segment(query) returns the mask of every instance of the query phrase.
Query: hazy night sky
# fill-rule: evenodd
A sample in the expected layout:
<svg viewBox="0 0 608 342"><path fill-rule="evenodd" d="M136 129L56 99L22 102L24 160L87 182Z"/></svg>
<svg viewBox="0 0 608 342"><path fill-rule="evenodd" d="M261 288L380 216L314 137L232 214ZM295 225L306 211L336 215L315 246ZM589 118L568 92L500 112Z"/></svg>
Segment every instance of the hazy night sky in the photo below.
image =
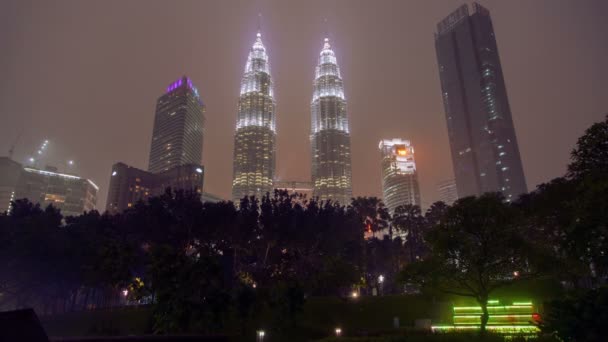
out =
<svg viewBox="0 0 608 342"><path fill-rule="evenodd" d="M435 24L464 2L460 0L275 1L48 1L0 0L0 155L6 155L21 128L23 133L15 149L15 159L23 163L46 137L52 142L47 161L65 170L65 160L75 159L74 171L101 186L97 207L104 210L111 165L120 161L146 170L156 101L170 83L185 73L193 80L207 106L203 159L206 169L205 190L229 199L231 189L233 142L239 86L249 49L255 38L257 14L262 13L262 37L269 54L277 107L277 177L286 180L306 180L310 178L310 106L314 69L326 30L332 42L344 78L351 132L354 195L381 195L379 139L398 137L411 139L415 147L424 208L437 199L436 182L452 177L452 167L434 47ZM563 174L575 141L592 122L601 120L608 111L608 1L525 0L495 1L479 1L491 11L526 177L529 188ZM328 18L327 30L322 19Z"/></svg>

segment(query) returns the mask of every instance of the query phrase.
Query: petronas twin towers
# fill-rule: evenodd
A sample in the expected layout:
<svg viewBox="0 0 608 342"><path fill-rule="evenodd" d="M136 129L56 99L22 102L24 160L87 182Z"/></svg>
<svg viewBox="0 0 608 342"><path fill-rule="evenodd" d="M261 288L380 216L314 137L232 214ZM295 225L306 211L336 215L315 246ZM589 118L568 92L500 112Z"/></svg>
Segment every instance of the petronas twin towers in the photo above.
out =
<svg viewBox="0 0 608 342"><path fill-rule="evenodd" d="M249 53L242 80L238 108L234 149L232 197L236 204L245 196L254 195L259 198L267 192L272 192L275 172L276 128L275 103L273 94L268 57L259 32Z"/></svg>
<svg viewBox="0 0 608 342"><path fill-rule="evenodd" d="M259 32L249 53L241 84L235 136L232 198L237 203L245 196L254 195L259 198L272 190L275 177L276 125L275 105L268 57ZM336 57L326 37L316 68L311 107L311 131L313 196L322 200L331 200L348 205L352 196L350 138L343 84Z"/></svg>

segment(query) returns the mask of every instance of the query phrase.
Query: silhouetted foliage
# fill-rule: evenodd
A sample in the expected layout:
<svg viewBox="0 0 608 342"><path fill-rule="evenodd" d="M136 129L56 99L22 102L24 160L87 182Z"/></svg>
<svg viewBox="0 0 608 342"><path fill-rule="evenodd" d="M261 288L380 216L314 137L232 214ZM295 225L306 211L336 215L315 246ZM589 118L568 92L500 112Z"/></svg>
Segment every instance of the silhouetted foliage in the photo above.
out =
<svg viewBox="0 0 608 342"><path fill-rule="evenodd" d="M608 321L608 288L599 288L585 293L572 296L569 298L554 300L546 304L546 310L547 314L542 318L541 328L544 332L557 335L563 341L602 341L606 339L605 326Z"/></svg>
<svg viewBox="0 0 608 342"><path fill-rule="evenodd" d="M605 177L608 172L608 116L607 114L605 120L594 124L584 132L586 133L577 140L577 145L571 154L571 162L568 166L568 176L571 178L581 178L592 175L601 176Z"/></svg>
<svg viewBox="0 0 608 342"><path fill-rule="evenodd" d="M439 223L425 234L425 238L430 248L431 252L428 258L414 263L405 268L404 278L448 293L475 298L482 308L482 333L488 320L487 302L490 295L494 290L520 280L538 276L545 263L543 257L526 236L520 212L512 205L506 202L500 194L488 193L478 197L469 197L458 200L446 213Z"/></svg>

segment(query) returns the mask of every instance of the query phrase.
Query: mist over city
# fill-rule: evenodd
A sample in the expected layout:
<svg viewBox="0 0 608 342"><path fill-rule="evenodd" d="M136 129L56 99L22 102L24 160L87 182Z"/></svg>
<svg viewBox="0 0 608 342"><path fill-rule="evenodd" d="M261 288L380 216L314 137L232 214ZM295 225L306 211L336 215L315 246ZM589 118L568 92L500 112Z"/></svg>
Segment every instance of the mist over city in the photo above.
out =
<svg viewBox="0 0 608 342"><path fill-rule="evenodd" d="M605 334L601 321L608 309L608 82L607 1L326 0L82 1L0 0L0 214L0 340L54 341L159 340L236 341L388 341L501 340L595 341Z"/></svg>

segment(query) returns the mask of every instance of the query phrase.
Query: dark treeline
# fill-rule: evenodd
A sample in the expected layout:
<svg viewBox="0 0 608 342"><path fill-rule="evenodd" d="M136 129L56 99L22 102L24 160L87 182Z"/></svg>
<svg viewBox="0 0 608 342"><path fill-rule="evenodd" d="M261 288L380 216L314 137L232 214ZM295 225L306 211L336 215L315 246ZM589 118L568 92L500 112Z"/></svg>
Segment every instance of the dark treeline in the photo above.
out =
<svg viewBox="0 0 608 342"><path fill-rule="evenodd" d="M331 201L321 203L281 191L261 198L243 198L237 208L232 202L202 203L197 193L169 190L163 195L138 204L121 214L111 215L92 211L77 217L63 217L53 205L43 209L25 200L14 201L10 214L0 215L0 277L0 304L3 309L34 307L42 315L139 303L154 304L157 331L182 331L201 328L191 326L192 322L220 325L227 309L237 310L245 321L259 307L269 307L282 319L291 320L302 307L305 296L318 295L349 296L353 291L370 294L374 291L386 293L400 292L395 276L404 265L422 257L424 250L422 234L428 222L416 206L402 206L391 220L381 201L375 198L356 198L347 208ZM370 231L411 236L404 242L401 238L365 239L363 234ZM435 219L447 208L439 202L429 210L426 216ZM381 285L377 279L381 274L384 278Z"/></svg>
<svg viewBox="0 0 608 342"><path fill-rule="evenodd" d="M485 310L489 296L497 289L525 279L551 277L563 285L570 295L547 305L555 309L543 323L550 331L559 330L562 336L579 333L561 331L564 317L576 316L576 302L594 303L593 296L608 299L603 288L608 272L608 119L593 126L579 139L566 174L509 203L498 194L463 198L450 207L441 202L435 203L424 213L416 206L400 206L391 217L378 198L356 197L348 206L310 200L278 190L261 198L243 198L237 207L232 202L202 203L197 193L168 191L163 195L140 203L121 214L113 215L90 212L77 217L63 218L55 207L42 208L25 200L16 200L9 214L0 215L0 309L34 307L41 315L141 303L153 305L155 332L215 331L224 324L227 316L238 317L244 330L264 310L272 312L276 326L296 325L296 317L308 296L349 296L353 291L364 294L403 293L404 284L470 297L478 301ZM364 238L374 233L384 238Z"/></svg>

